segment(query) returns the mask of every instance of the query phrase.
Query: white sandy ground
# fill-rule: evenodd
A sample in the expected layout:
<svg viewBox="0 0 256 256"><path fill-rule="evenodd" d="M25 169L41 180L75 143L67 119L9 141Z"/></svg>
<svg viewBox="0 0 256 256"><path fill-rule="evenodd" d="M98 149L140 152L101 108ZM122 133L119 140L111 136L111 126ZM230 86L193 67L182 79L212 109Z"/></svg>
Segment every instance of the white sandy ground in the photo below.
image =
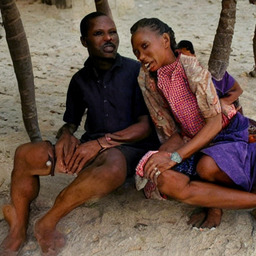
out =
<svg viewBox="0 0 256 256"><path fill-rule="evenodd" d="M185 223L195 207L172 201L164 201L146 200L142 192L136 192L132 180L114 193L97 202L83 205L74 210L59 223L58 228L67 235L67 244L60 255L111 256L156 256L160 255L167 256L251 256L256 255L256 236L255 231L256 223L252 218L249 210L225 210L221 225L217 229L200 231L193 229ZM43 138L55 142L56 131L63 124L62 117L65 107L65 96L71 76L82 66L87 54L86 50L80 45L78 28L79 20L86 14L94 9L93 0L75 0L73 9L59 10L52 6L43 5L38 2L21 0L17 2L29 42L34 71L39 122ZM120 53L134 58L130 45L129 29L134 22L143 17L157 17L168 23L175 30L177 41L187 39L194 42L196 52L202 64L207 65L221 9L221 1L207 0L173 1L163 0L138 0L130 1L112 0L111 5L120 36ZM9 201L9 188L14 152L17 146L28 141L21 116L18 88L5 38L4 28L0 26L0 113L0 206ZM228 70L237 80L244 90L241 100L245 114L256 120L256 79L247 76L254 64L252 46L252 41L256 19L256 6L250 5L247 0L238 0L237 9L237 18ZM55 196L74 178L60 175L54 177L42 177L41 182L41 192L38 198L31 206L32 211L28 234L28 240L20 255L40 255L40 250L33 235L33 221L52 206ZM7 235L8 227L0 212L0 241Z"/></svg>

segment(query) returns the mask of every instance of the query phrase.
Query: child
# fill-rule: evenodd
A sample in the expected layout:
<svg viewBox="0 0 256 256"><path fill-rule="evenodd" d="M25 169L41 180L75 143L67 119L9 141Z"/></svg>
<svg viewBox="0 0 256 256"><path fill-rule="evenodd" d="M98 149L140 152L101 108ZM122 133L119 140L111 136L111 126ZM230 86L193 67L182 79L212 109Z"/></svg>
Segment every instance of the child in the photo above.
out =
<svg viewBox="0 0 256 256"><path fill-rule="evenodd" d="M237 110L243 115L242 107L239 102L239 97L243 91L238 82L226 71L222 79L218 81L212 77L213 84L215 85L216 90L219 97L222 108L222 112L224 113L223 117L225 125L227 125L229 119L234 115ZM196 56L192 42L187 40L181 40L177 45L176 53L192 56ZM250 126L249 127L249 134L250 132L249 138L250 142L256 141L256 123L253 119L249 119Z"/></svg>

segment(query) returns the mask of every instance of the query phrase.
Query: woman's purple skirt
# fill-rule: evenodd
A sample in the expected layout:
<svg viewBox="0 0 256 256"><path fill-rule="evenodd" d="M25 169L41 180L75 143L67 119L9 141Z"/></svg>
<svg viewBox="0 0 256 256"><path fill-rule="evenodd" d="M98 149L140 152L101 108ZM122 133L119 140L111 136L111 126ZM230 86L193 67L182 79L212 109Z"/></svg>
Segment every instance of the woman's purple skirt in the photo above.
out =
<svg viewBox="0 0 256 256"><path fill-rule="evenodd" d="M241 186L244 190L249 191L251 190L255 182L256 176L256 143L248 143L248 132L249 120L238 112L232 119L229 125L224 129L216 136L212 142L209 147L201 150L204 154L208 155L214 159L216 163L222 171L226 173L237 185Z"/></svg>

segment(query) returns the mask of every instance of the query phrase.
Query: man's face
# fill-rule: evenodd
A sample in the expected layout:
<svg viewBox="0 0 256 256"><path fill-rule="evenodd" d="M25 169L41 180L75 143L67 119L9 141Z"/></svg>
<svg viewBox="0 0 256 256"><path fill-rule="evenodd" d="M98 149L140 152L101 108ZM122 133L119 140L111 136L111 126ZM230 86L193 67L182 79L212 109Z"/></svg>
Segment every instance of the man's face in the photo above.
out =
<svg viewBox="0 0 256 256"><path fill-rule="evenodd" d="M90 21L90 27L88 31L88 35L87 37L82 39L82 42L85 47L87 47L90 56L94 57L107 58L115 58L116 56L119 43L119 38L118 36L116 27L114 23L109 17L105 16L100 16L95 18Z"/></svg>

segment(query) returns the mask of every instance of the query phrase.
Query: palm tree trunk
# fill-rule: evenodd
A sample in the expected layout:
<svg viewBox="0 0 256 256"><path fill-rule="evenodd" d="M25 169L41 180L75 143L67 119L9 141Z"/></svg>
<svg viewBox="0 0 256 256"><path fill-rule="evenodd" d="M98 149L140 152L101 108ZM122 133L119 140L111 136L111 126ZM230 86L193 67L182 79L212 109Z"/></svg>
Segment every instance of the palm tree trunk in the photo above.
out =
<svg viewBox="0 0 256 256"><path fill-rule="evenodd" d="M63 9L72 8L72 0L41 0L43 4L44 3L50 5L57 5L55 6L59 9Z"/></svg>
<svg viewBox="0 0 256 256"><path fill-rule="evenodd" d="M222 0L222 8L216 35L215 36L211 53L210 58L208 64L208 68L213 77L219 80L222 78L228 66L229 62L229 58L231 50L231 45L233 36L236 17L236 8L237 0Z"/></svg>
<svg viewBox="0 0 256 256"><path fill-rule="evenodd" d="M254 60L254 68L256 71L256 24L255 26L254 34L253 41L253 46Z"/></svg>
<svg viewBox="0 0 256 256"><path fill-rule="evenodd" d="M15 0L0 0L0 7L4 26L6 33L6 38L13 63L14 69L18 83L21 101L21 105L24 124L29 137L31 141L38 141L42 140L38 123L37 112L35 100L35 96L34 79L33 73L30 53L28 44L26 36L20 16L20 14L15 2Z"/></svg>
<svg viewBox="0 0 256 256"><path fill-rule="evenodd" d="M113 20L113 18L111 10L109 6L108 0L94 0L96 9L99 13L100 12L104 13Z"/></svg>

